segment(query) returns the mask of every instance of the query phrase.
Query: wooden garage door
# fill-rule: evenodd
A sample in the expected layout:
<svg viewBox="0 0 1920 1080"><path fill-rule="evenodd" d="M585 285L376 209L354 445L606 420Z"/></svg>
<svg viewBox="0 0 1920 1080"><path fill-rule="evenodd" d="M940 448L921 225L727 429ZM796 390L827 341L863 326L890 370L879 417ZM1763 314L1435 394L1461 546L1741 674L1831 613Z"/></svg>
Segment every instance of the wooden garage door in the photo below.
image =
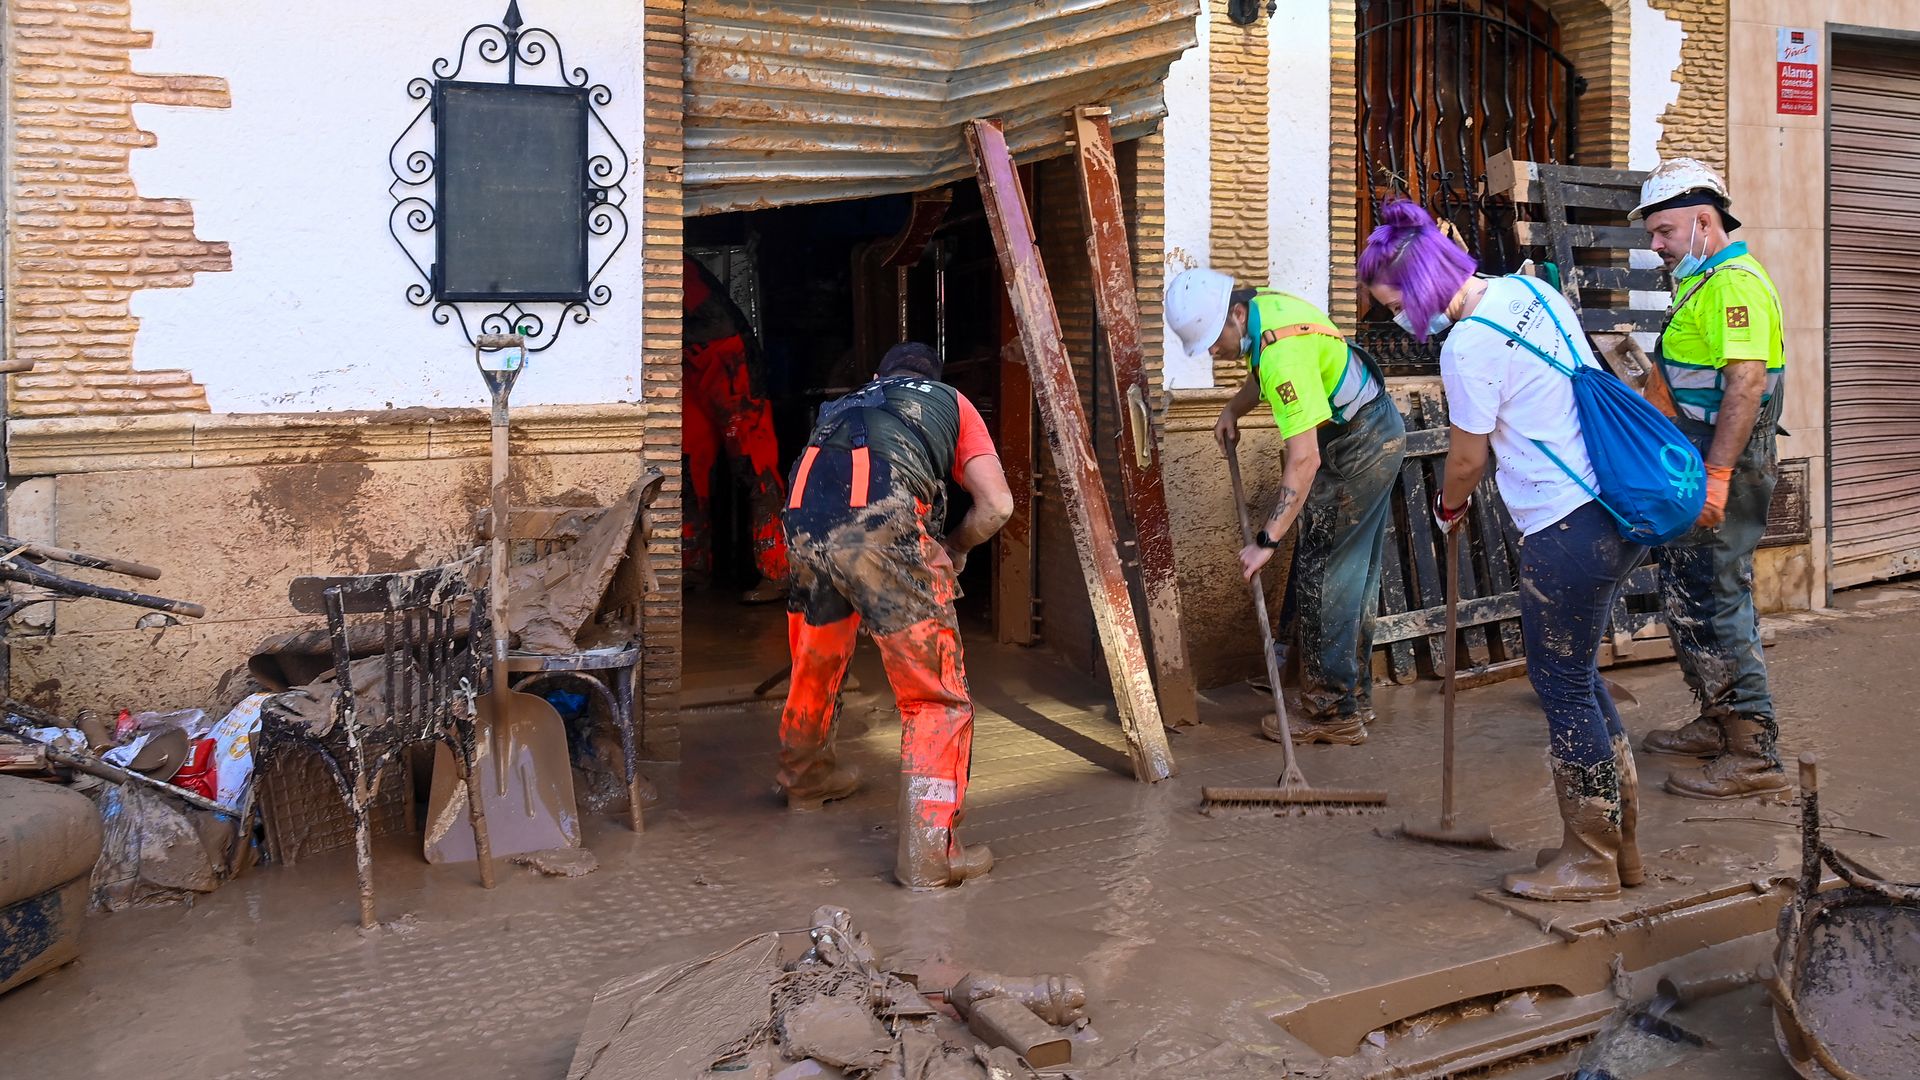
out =
<svg viewBox="0 0 1920 1080"><path fill-rule="evenodd" d="M1832 584L1841 587L1920 570L1920 217L1915 214L1915 193L1920 190L1920 48L1838 46L1835 50L1830 119L1830 431Z"/></svg>

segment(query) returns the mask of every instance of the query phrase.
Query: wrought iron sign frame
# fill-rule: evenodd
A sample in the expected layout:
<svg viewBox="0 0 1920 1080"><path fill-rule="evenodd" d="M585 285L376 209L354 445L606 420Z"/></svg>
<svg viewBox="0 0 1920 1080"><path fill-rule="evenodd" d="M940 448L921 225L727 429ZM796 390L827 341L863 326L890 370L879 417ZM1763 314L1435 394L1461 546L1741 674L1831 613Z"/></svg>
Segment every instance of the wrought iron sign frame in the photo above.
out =
<svg viewBox="0 0 1920 1080"><path fill-rule="evenodd" d="M455 56L437 58L431 66L432 78L415 77L407 83L407 96L423 104L389 148L390 186L389 232L420 278L406 286L405 297L414 307L429 308L434 323L457 322L470 345L479 334L521 332L531 353L542 351L556 343L566 322L588 323L593 308L605 306L613 299L612 289L597 280L627 239L630 224L623 210L630 167L627 152L599 112L614 96L605 84L591 82L585 67L568 68L557 36L543 28L525 28L516 0L510 0L500 22L476 24L467 31ZM476 85L475 75L505 69L501 85L584 94L587 120L584 227L587 268L584 291L577 295L500 295L476 300L471 293L448 294L442 286L437 258L441 247L438 166L445 153L439 137L436 108L443 87ZM479 61L468 71L469 55Z"/></svg>

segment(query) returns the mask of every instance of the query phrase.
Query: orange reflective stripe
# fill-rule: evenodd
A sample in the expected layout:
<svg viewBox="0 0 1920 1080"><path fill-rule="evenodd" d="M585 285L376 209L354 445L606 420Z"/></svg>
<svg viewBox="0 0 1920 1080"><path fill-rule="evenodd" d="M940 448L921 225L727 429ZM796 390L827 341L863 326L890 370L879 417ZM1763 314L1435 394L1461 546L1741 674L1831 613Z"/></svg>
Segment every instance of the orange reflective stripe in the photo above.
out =
<svg viewBox="0 0 1920 1080"><path fill-rule="evenodd" d="M869 449L863 446L854 448L851 452L851 483L849 501L849 506L855 508L868 506L869 484Z"/></svg>
<svg viewBox="0 0 1920 1080"><path fill-rule="evenodd" d="M810 471L819 452L817 447L811 446L806 448L795 475L793 487L788 505L788 509L797 509L801 507L803 493L806 487Z"/></svg>

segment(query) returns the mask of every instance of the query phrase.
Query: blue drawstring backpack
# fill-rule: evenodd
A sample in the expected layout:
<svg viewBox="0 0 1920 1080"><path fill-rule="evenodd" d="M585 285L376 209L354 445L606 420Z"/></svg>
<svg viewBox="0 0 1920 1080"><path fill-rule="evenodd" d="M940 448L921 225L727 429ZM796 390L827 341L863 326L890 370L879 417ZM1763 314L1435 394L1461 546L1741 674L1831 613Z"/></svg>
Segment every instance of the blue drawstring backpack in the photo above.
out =
<svg viewBox="0 0 1920 1080"><path fill-rule="evenodd" d="M1510 329L1475 314L1463 320L1489 326L1570 378L1583 438L1600 489L1596 491L1539 440L1533 442L1614 518L1623 537L1634 543L1655 547L1690 531L1706 502L1704 462L1698 450L1665 415L1609 371L1581 364L1574 342L1537 285L1525 275L1513 275L1542 303L1569 350L1570 364L1560 362Z"/></svg>

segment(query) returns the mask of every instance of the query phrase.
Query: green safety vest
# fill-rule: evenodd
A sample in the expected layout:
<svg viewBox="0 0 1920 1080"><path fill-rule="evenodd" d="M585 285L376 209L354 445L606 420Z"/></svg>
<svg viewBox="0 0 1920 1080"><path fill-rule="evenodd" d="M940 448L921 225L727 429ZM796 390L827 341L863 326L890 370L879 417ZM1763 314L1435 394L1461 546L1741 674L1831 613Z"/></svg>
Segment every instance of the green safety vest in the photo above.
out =
<svg viewBox="0 0 1920 1080"><path fill-rule="evenodd" d="M1323 310L1293 295L1261 289L1249 306L1249 331L1254 341L1248 362L1283 438L1290 438L1328 422L1343 424L1362 406L1379 396L1381 387ZM1288 328L1312 328L1283 337Z"/></svg>
<svg viewBox="0 0 1920 1080"><path fill-rule="evenodd" d="M1662 369L1681 414L1711 425L1717 418L1723 393L1724 368L1729 361L1764 361L1768 367L1763 401L1769 401L1782 391L1785 364L1783 314L1777 290L1761 264L1738 241L1717 254L1697 273L1676 283L1675 298L1657 348Z"/></svg>

